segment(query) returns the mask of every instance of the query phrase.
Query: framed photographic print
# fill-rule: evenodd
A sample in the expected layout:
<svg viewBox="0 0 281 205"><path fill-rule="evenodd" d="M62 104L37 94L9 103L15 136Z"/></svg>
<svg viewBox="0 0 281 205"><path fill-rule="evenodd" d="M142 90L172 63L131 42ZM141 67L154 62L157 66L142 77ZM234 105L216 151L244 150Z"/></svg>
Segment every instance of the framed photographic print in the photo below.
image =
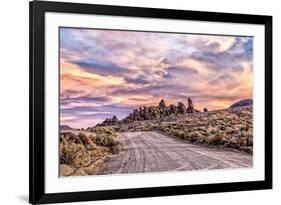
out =
<svg viewBox="0 0 281 205"><path fill-rule="evenodd" d="M30 5L30 204L129 198L265 189L272 189L272 16L161 9L34 1Z"/></svg>

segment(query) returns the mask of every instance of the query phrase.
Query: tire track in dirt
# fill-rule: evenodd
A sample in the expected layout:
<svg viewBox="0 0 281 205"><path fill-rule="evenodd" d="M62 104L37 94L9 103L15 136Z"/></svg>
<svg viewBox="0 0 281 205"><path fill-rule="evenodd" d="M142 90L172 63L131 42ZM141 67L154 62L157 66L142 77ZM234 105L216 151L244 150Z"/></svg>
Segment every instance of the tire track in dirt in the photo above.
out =
<svg viewBox="0 0 281 205"><path fill-rule="evenodd" d="M136 173L149 172L153 172L174 171L178 170L182 171L187 170L212 169L235 168L243 168L252 167L252 155L237 151L216 149L197 145L187 142L156 132L128 132L124 133L119 133L120 142L125 149L110 159L106 162L103 170L100 174Z"/></svg>

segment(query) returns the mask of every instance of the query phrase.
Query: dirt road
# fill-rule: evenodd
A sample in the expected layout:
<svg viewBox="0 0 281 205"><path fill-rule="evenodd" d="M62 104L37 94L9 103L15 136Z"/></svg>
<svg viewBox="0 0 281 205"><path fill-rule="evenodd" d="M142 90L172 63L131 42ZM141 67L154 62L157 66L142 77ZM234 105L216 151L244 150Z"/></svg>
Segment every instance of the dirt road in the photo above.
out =
<svg viewBox="0 0 281 205"><path fill-rule="evenodd" d="M106 162L104 170L100 174L134 173L149 172L158 172L166 171L187 170L212 169L233 168L252 167L252 155L234 151L222 150L195 145L178 139L167 136L157 132L128 132L119 134L120 140L124 147L125 150L114 156L108 161Z"/></svg>

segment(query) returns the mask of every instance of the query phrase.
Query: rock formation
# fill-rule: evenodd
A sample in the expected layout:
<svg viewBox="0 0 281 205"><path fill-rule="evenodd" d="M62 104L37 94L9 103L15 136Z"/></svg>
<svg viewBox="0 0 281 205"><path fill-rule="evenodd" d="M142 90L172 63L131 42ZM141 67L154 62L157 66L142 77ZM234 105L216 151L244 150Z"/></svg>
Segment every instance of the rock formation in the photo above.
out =
<svg viewBox="0 0 281 205"><path fill-rule="evenodd" d="M170 116L172 114L176 114L177 112L177 106L176 106L172 104L170 106L169 112Z"/></svg>
<svg viewBox="0 0 281 205"><path fill-rule="evenodd" d="M204 112L208 112L208 110L205 106L204 111Z"/></svg>
<svg viewBox="0 0 281 205"><path fill-rule="evenodd" d="M99 126L110 126L117 125L119 121L118 120L118 119L115 115L111 118L107 118L101 123L97 125Z"/></svg>
<svg viewBox="0 0 281 205"><path fill-rule="evenodd" d="M188 104L187 113L194 113L195 111L192 100L189 98L188 99Z"/></svg>
<svg viewBox="0 0 281 205"><path fill-rule="evenodd" d="M159 103L159 107L160 109L164 109L166 106L165 101L162 99Z"/></svg>
<svg viewBox="0 0 281 205"><path fill-rule="evenodd" d="M192 101L189 97L188 100L188 105L187 109L183 102L178 102L177 106L172 104L168 106L167 107L164 99L163 99L159 102L158 106L141 106L137 109L134 109L132 113L131 113L125 118L119 121L115 115L114 117L105 119L103 123L96 125L99 126L111 126L118 125L123 123L127 124L136 121L155 120L164 118L170 115L173 115L182 114L200 112L194 108Z"/></svg>
<svg viewBox="0 0 281 205"><path fill-rule="evenodd" d="M185 114L187 110L186 109L185 105L181 102L179 102L177 108L179 113L181 114Z"/></svg>

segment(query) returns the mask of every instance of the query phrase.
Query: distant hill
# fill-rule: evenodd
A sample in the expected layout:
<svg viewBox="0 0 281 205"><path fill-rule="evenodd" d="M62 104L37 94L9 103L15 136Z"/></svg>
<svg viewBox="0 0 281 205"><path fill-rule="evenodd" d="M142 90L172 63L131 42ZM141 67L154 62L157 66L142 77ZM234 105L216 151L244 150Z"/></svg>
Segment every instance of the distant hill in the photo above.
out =
<svg viewBox="0 0 281 205"><path fill-rule="evenodd" d="M246 99L239 101L230 106L230 108L234 108L246 106L250 106L253 105L253 100L251 99Z"/></svg>
<svg viewBox="0 0 281 205"><path fill-rule="evenodd" d="M60 125L60 130L73 130L75 129L67 125Z"/></svg>

